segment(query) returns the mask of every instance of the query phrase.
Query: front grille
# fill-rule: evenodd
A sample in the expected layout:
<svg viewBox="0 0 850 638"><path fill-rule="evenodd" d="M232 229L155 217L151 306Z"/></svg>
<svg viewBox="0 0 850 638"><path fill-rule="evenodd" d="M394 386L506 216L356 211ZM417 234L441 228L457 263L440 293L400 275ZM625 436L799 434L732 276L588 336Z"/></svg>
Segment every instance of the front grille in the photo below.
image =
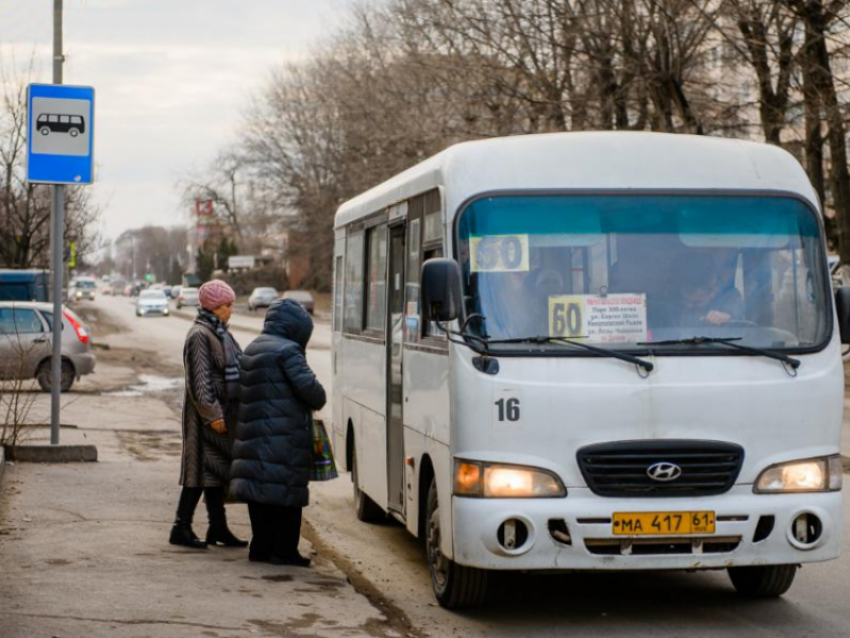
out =
<svg viewBox="0 0 850 638"><path fill-rule="evenodd" d="M700 537L653 539L586 539L585 546L592 555L620 555L624 556L637 555L694 555L732 553L740 546L741 537L737 536L730 537Z"/></svg>
<svg viewBox="0 0 850 638"><path fill-rule="evenodd" d="M577 454L578 463L588 487L597 495L609 497L687 497L717 495L727 492L735 483L744 460L744 449L737 445L723 442L682 440L653 440L649 441L626 441L591 445L580 449ZM657 463L672 463L682 469L681 475L673 481L661 482L652 479L647 473L650 467Z"/></svg>

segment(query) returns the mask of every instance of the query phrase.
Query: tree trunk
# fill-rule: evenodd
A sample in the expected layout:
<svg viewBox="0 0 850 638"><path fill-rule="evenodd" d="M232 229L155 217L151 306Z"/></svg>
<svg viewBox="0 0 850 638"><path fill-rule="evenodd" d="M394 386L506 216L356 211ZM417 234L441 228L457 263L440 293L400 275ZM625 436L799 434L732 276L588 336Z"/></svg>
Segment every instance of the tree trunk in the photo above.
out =
<svg viewBox="0 0 850 638"><path fill-rule="evenodd" d="M826 40L826 34L829 26L822 2L816 0L807 4L809 10L804 17L806 24L806 58L810 63L805 71L812 74L814 85L821 101L828 126L827 137L830 153L830 184L838 229L839 251L842 263L850 265L850 175L847 164L847 152L844 123L831 69Z"/></svg>

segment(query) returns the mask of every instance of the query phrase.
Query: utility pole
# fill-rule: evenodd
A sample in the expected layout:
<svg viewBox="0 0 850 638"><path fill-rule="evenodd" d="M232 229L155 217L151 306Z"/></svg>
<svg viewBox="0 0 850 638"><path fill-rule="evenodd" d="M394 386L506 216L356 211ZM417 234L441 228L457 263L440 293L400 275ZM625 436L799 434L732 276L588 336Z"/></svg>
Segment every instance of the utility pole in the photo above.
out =
<svg viewBox="0 0 850 638"><path fill-rule="evenodd" d="M51 265L53 276L53 311L51 377L51 445L59 445L60 433L61 388L63 305L64 243L64 185L53 185L52 202ZM63 84L63 0L54 0L53 25L53 84Z"/></svg>

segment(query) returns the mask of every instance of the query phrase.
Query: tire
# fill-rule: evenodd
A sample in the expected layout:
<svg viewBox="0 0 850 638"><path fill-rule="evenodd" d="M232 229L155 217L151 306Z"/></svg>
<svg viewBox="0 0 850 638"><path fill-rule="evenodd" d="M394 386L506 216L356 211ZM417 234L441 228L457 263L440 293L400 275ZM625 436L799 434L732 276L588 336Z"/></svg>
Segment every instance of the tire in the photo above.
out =
<svg viewBox="0 0 850 638"><path fill-rule="evenodd" d="M44 136L45 136L49 135L50 131L51 130L47 127L44 127L40 129L40 133Z"/></svg>
<svg viewBox="0 0 850 638"><path fill-rule="evenodd" d="M362 522L371 523L380 522L386 518L386 514L369 496L359 489L356 450L352 451L352 463L351 474L353 485L353 490L355 513L358 520Z"/></svg>
<svg viewBox="0 0 850 638"><path fill-rule="evenodd" d="M44 392L51 392L51 367L50 360L46 360L40 365L36 374L36 378L39 385ZM61 366L62 382L61 380L60 392L69 392L75 381L75 372L72 364L68 361L63 360Z"/></svg>
<svg viewBox="0 0 850 638"><path fill-rule="evenodd" d="M79 135L79 131L76 129L71 128L69 132L70 136L75 138Z"/></svg>
<svg viewBox="0 0 850 638"><path fill-rule="evenodd" d="M781 565L746 567L728 568L728 573L733 585L739 594L748 598L760 599L780 597L788 591L794 580L798 566L793 565Z"/></svg>
<svg viewBox="0 0 850 638"><path fill-rule="evenodd" d="M432 479L427 498L425 543L430 576L434 593L440 605L447 609L462 609L480 606L485 602L488 588L488 571L480 569L462 566L445 557L440 550L440 541L441 537L439 504L436 481Z"/></svg>

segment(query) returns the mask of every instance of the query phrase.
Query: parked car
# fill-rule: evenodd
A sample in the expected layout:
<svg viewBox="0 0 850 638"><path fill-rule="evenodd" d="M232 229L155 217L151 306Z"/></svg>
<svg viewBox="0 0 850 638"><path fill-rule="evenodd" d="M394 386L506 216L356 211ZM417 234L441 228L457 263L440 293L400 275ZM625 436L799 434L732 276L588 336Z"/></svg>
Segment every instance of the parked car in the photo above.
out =
<svg viewBox="0 0 850 638"><path fill-rule="evenodd" d="M177 308L180 309L185 306L199 306L199 290L195 288L184 287L178 296L177 301Z"/></svg>
<svg viewBox="0 0 850 638"><path fill-rule="evenodd" d="M51 391L51 335L53 316L53 305L48 303L20 302L0 302L0 380L35 379L44 391ZM96 359L91 349L90 335L81 318L68 308L63 308L62 347L62 369L61 392L69 391L76 379L94 372Z"/></svg>
<svg viewBox="0 0 850 638"><path fill-rule="evenodd" d="M267 307L279 297L279 293L276 289L269 287L257 287L259 288L254 288L248 299L248 310L253 311L260 307Z"/></svg>
<svg viewBox="0 0 850 638"><path fill-rule="evenodd" d="M68 294L68 302L88 300L94 302L97 289L97 283L95 279L86 277L80 277L69 283Z"/></svg>
<svg viewBox="0 0 850 638"><path fill-rule="evenodd" d="M7 301L40 301L45 302L49 300L48 288L49 284L49 272L42 270L26 270L0 269L0 300Z"/></svg>
<svg viewBox="0 0 850 638"><path fill-rule="evenodd" d="M283 299L292 299L298 302L312 315L314 311L314 298L310 292L302 290L290 290L285 292L282 296Z"/></svg>
<svg viewBox="0 0 850 638"><path fill-rule="evenodd" d="M169 316L168 299L163 290L145 290L140 293L136 302L136 316L141 317L156 314Z"/></svg>

